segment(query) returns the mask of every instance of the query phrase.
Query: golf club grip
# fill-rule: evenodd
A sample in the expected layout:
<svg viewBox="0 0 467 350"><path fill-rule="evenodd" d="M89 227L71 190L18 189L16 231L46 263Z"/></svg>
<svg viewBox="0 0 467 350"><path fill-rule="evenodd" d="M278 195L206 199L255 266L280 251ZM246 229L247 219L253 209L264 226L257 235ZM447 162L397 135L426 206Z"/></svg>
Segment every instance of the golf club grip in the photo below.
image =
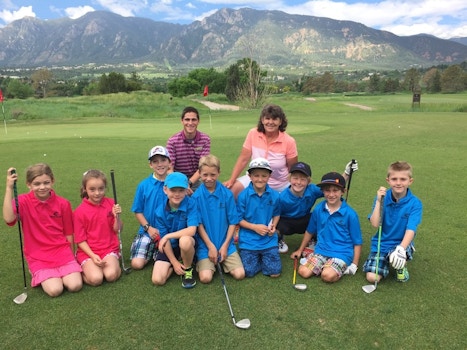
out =
<svg viewBox="0 0 467 350"><path fill-rule="evenodd" d="M114 170L112 170L110 171L112 187L114 199L114 203L116 204L118 203L117 198L116 186L115 183Z"/></svg>
<svg viewBox="0 0 467 350"><path fill-rule="evenodd" d="M384 195L381 196L380 205L380 218L379 222L380 226L382 226L383 220L384 205L384 201L385 197Z"/></svg>

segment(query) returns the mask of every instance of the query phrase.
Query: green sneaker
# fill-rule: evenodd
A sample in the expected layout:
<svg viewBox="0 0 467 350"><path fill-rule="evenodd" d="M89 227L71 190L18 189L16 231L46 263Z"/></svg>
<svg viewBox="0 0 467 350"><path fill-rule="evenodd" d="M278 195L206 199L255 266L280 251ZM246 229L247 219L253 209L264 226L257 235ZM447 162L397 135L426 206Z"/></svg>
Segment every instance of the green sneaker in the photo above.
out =
<svg viewBox="0 0 467 350"><path fill-rule="evenodd" d="M409 280L409 273L406 267L402 268L404 269L396 270L396 278L398 282L405 282Z"/></svg>
<svg viewBox="0 0 467 350"><path fill-rule="evenodd" d="M185 274L182 277L182 287L187 289L192 288L196 285L196 281L193 276L193 267L191 267L185 270Z"/></svg>

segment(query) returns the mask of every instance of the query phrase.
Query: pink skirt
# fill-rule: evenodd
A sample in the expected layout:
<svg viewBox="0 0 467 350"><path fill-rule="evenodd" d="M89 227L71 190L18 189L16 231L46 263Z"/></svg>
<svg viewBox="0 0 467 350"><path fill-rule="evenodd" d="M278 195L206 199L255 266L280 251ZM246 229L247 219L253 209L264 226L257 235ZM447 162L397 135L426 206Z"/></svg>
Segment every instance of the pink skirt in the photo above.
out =
<svg viewBox="0 0 467 350"><path fill-rule="evenodd" d="M51 278L61 278L72 273L79 272L83 272L80 266L75 259L68 263L55 268L51 268L41 269L35 272L32 277L31 286L35 287L39 285L44 281Z"/></svg>

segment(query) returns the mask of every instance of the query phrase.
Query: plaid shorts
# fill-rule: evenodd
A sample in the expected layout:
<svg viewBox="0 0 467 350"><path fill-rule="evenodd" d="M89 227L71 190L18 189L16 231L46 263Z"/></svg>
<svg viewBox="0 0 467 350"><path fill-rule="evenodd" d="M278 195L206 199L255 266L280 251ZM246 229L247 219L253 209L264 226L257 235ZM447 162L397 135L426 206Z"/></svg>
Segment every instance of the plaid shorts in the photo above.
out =
<svg viewBox="0 0 467 350"><path fill-rule="evenodd" d="M134 239L131 246L130 251L130 259L137 258L142 258L147 261L154 257L156 249L156 246L154 240L147 236L143 234L137 234Z"/></svg>
<svg viewBox="0 0 467 350"><path fill-rule="evenodd" d="M280 257L277 246L262 250L252 250L242 249L240 252L241 259L245 270L245 277L252 277L261 271L265 275L276 275L280 274L282 270L282 266Z"/></svg>
<svg viewBox="0 0 467 350"><path fill-rule="evenodd" d="M344 272L347 267L346 263L342 259L336 258L332 258L328 257L318 254L312 254L308 256L306 261L303 265L312 271L314 275L319 276L324 268L332 268L338 275L340 279Z"/></svg>
<svg viewBox="0 0 467 350"><path fill-rule="evenodd" d="M378 274L385 278L389 274L389 270L390 266L389 259L390 254L394 251L396 247L385 255L380 255L379 259L378 268ZM365 273L368 272L376 273L377 260L376 258L377 252L371 252L368 257L363 266L363 270ZM413 253L415 250L413 245L408 245L410 246L406 249L407 255L407 260L413 260Z"/></svg>

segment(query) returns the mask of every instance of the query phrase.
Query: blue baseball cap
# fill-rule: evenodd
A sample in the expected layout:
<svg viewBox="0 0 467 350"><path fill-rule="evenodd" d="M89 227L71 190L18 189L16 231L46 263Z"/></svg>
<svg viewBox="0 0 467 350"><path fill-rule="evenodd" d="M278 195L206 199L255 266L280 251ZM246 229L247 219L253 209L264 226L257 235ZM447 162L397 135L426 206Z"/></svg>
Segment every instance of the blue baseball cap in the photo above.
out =
<svg viewBox="0 0 467 350"><path fill-rule="evenodd" d="M174 172L169 174L168 174L165 180L164 185L168 187L169 188L174 188L178 187L179 188L183 188L187 189L189 186L188 178L182 173L178 172Z"/></svg>

